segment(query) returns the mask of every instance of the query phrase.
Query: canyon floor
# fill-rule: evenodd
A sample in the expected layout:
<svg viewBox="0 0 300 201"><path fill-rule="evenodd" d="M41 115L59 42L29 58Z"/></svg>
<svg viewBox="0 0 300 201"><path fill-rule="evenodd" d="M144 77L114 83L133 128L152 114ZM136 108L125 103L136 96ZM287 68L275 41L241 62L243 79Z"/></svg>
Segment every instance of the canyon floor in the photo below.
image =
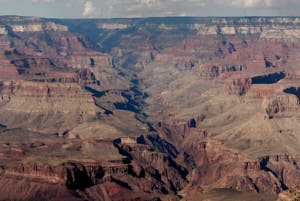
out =
<svg viewBox="0 0 300 201"><path fill-rule="evenodd" d="M300 185L300 67L300 17L215 17L205 18L183 17L115 19L53 19L13 16L0 16L0 200L71 200L127 201L232 200L287 200L294 195L292 190Z"/></svg>

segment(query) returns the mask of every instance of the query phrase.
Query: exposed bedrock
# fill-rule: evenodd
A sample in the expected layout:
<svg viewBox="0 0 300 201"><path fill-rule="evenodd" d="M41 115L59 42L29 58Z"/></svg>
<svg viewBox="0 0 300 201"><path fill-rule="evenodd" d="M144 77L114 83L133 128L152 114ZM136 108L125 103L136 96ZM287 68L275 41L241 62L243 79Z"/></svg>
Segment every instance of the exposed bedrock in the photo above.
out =
<svg viewBox="0 0 300 201"><path fill-rule="evenodd" d="M277 200L278 201L299 201L300 199L300 187L294 187L294 188L287 190L279 194L279 196Z"/></svg>
<svg viewBox="0 0 300 201"><path fill-rule="evenodd" d="M264 107L267 114L268 114L269 118L272 118L275 114L289 110L294 110L298 107L299 103L297 96L293 95L280 94L276 94L268 97L264 98L263 103L263 107Z"/></svg>
<svg viewBox="0 0 300 201"><path fill-rule="evenodd" d="M238 96L244 95L248 92L252 85L259 85L274 84L283 79L286 77L286 74L282 72L278 73L276 73L259 76L257 76L250 78L244 78L228 79L224 82L228 85L227 86L225 90L225 93L229 95L240 95ZM269 87L266 86L266 89L269 88L270 93L272 94L272 86ZM262 87L257 87L258 89L262 89ZM262 97L265 96L267 95L262 95ZM260 95L256 95L259 96L261 96Z"/></svg>
<svg viewBox="0 0 300 201"><path fill-rule="evenodd" d="M188 169L189 173L187 176L189 183L186 188L191 189L195 189L199 188L205 191L216 188L230 188L244 192L255 192L260 193L275 194L299 184L299 179L294 179L299 177L300 174L298 165L300 162L299 156L282 155L272 155L250 160L238 152L226 147L220 142L209 140L212 133L204 132L201 134L192 130L186 130L185 136L177 146L179 153L176 161ZM173 128L172 126L161 123L160 135L172 141L176 135L181 135L182 130Z"/></svg>
<svg viewBox="0 0 300 201"><path fill-rule="evenodd" d="M104 110L98 107L94 104L94 100L91 93L82 88L81 86L72 79L67 79L56 82L38 82L18 80L19 81L3 81L0 88L0 110L3 114L8 113L11 115L1 115L0 122L10 127L18 127L20 126L35 130L37 129L48 130L48 132L63 132L76 126L80 121L84 121L88 119L92 119L96 117L97 113L104 113ZM85 83L89 81L81 81Z"/></svg>
<svg viewBox="0 0 300 201"><path fill-rule="evenodd" d="M227 81L227 85L225 91L226 94L231 95L236 95L241 96L246 94L251 87L252 83L252 79L248 78L244 78L246 79L235 79Z"/></svg>
<svg viewBox="0 0 300 201"><path fill-rule="evenodd" d="M98 185L111 182L113 180L112 176L116 177L120 175L127 175L128 171L128 165L118 165L106 167L102 167L100 164L94 163L87 163L69 162L57 166L53 166L37 163L18 164L11 167L3 167L2 176L0 183L6 182L6 186L1 187L0 194L1 198L6 198L14 200L37 200L44 199L51 200L55 198L54 200L84 200L89 199L89 196L83 192L90 188L97 188L102 192L100 187ZM8 192L8 189L14 189L15 194ZM108 200L100 197L96 200ZM19 193L22 193L23 197L21 198ZM105 190L105 194L110 193Z"/></svg>
<svg viewBox="0 0 300 201"><path fill-rule="evenodd" d="M251 88L252 89L248 91L247 95L249 98L260 99L264 99L269 96L272 96L272 94L278 94L282 93L282 88L280 86L276 85L252 85Z"/></svg>
<svg viewBox="0 0 300 201"><path fill-rule="evenodd" d="M0 199L7 200L54 200L97 200L104 201L179 200L182 192L194 193L221 188L229 188L243 192L275 194L299 184L299 115L299 89L297 84L300 74L298 69L299 57L300 20L296 17L288 18L263 18L259 17L241 18L170 18L73 20L11 17L0 17L0 175Z"/></svg>
<svg viewBox="0 0 300 201"><path fill-rule="evenodd" d="M155 135L153 136L149 135L146 139L146 144L143 146L139 146L117 145L119 149L124 156L127 156L127 159L136 163L140 165L139 172L133 173L138 175L145 174L149 174L156 178L160 182L164 183L171 192L175 193L183 189L188 182L186 178L188 171L183 167L175 161L175 159L178 153L175 147L166 141ZM146 173L142 173L141 170L144 172Z"/></svg>
<svg viewBox="0 0 300 201"><path fill-rule="evenodd" d="M11 182L18 178L22 179L23 184L32 184L32 186L42 186L31 192L33 193L29 196L38 197L40 192L44 192L48 194L52 193L52 186L56 185L60 187L62 192L77 194L81 201L82 200L96 196L95 200L102 200L104 194L108 198L115 200L122 200L123 197L120 192L126 193L125 197L130 196L124 200L134 200L139 197L143 200L152 194L170 196L170 200L178 200L176 193L185 187L188 182L186 177L188 172L185 168L175 161L175 159L178 153L175 148L170 144L156 135L144 136L139 137L137 143L125 143L115 142L115 145L124 159L98 162L86 162L72 161L66 162L56 165L45 164L40 162L30 162L20 161L14 164L9 164L1 166L1 175L0 184L5 181L13 188ZM10 195L10 199L14 199L19 200L18 195ZM21 190L21 183L17 184L16 191ZM31 189L24 187L24 194ZM0 196L4 193L3 191L9 187L0 190ZM67 199L65 200L72 200L72 196ZM63 195L58 195L58 197L63 197Z"/></svg>

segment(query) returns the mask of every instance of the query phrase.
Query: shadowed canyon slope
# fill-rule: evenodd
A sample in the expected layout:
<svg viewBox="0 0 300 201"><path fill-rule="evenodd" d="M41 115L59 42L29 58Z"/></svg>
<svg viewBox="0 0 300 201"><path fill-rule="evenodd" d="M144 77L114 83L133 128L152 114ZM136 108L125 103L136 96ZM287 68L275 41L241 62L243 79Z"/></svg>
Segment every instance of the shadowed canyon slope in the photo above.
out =
<svg viewBox="0 0 300 201"><path fill-rule="evenodd" d="M0 21L0 94L0 200L173 200L249 200L253 197L260 200L276 200L279 193L300 185L300 98L300 69L299 65L300 51L300 17L200 18L92 19L81 20L45 19L31 17L1 16Z"/></svg>

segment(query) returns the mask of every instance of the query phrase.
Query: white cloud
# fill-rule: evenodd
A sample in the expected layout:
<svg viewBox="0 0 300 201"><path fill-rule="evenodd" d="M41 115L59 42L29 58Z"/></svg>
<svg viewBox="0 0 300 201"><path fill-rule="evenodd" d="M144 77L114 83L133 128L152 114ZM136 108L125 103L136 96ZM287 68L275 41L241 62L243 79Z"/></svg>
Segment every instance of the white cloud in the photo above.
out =
<svg viewBox="0 0 300 201"><path fill-rule="evenodd" d="M84 3L84 7L82 15L85 17L95 17L99 16L99 13L97 9L94 5L92 1L87 1Z"/></svg>
<svg viewBox="0 0 300 201"><path fill-rule="evenodd" d="M273 6L273 2L274 4L273 0L265 0L265 5L269 7Z"/></svg>
<svg viewBox="0 0 300 201"><path fill-rule="evenodd" d="M160 16L178 16L193 15L189 10L193 9L197 9L205 7L210 1L216 1L214 0L105 0L106 4L109 9L107 10L109 16L116 16L116 14L129 17L139 17Z"/></svg>
<svg viewBox="0 0 300 201"><path fill-rule="evenodd" d="M66 8L68 8L72 7L72 4L70 2L66 2L65 5Z"/></svg>
<svg viewBox="0 0 300 201"><path fill-rule="evenodd" d="M250 8L259 6L264 5L264 0L215 0L215 3L218 5L222 5L236 7L246 8Z"/></svg>
<svg viewBox="0 0 300 201"><path fill-rule="evenodd" d="M298 11L300 7L300 0L21 0L37 3L49 3L53 2L60 8L70 8L66 14L71 13L75 16L79 14L83 17L87 18L108 17L129 17L172 16L239 16L262 15L270 15L274 16L279 15L298 15ZM9 2L9 0L1 0L0 1L5 1ZM11 1L20 1L18 0L10 0Z"/></svg>
<svg viewBox="0 0 300 201"><path fill-rule="evenodd" d="M258 6L262 4L261 0L246 0L244 4L245 7L253 7Z"/></svg>
<svg viewBox="0 0 300 201"><path fill-rule="evenodd" d="M300 5L300 1L298 0L265 0L265 5L269 7L274 7L289 8L287 7L293 8L294 6L298 6Z"/></svg>

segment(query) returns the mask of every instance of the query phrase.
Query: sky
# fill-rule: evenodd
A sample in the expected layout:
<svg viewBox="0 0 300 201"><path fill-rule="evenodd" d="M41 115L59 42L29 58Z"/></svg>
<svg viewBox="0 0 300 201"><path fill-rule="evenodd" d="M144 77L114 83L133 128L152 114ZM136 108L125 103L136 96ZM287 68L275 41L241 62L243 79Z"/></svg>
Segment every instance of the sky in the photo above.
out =
<svg viewBox="0 0 300 201"><path fill-rule="evenodd" d="M300 16L300 0L0 0L0 15L10 15L33 16L53 18L103 18L136 17L151 17L174 16Z"/></svg>

